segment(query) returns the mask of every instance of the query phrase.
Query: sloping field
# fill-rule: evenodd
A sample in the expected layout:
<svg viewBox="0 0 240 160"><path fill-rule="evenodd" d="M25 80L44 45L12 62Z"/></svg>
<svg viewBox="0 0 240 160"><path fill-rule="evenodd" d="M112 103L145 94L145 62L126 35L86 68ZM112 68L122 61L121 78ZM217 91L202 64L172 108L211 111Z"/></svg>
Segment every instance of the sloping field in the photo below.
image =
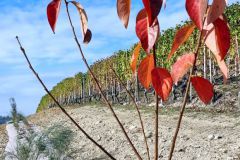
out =
<svg viewBox="0 0 240 160"><path fill-rule="evenodd" d="M174 155L174 159L179 159L192 160L197 159L201 160L234 159L240 159L240 113L221 113L191 112L187 112L183 119L183 124L178 139ZM136 159L133 152L125 139L114 118L106 107L94 107L87 106L79 108L69 108L68 111L91 136L108 150L116 159ZM107 159L107 157L85 137L82 133L78 132L77 128L71 124L63 114L57 109L51 109L29 117L29 121L43 128L45 128L50 125L58 123L71 127L75 133L75 137L71 145L72 150L76 152L73 155L75 159ZM124 109L126 106L121 109L115 109L117 114L124 125L130 137L143 158L146 159L146 151L143 140L137 115L135 111L130 109ZM169 111L164 113L161 113L159 121L160 127L159 131L160 137L160 149L159 151L161 159L167 159L171 141L175 128L178 115L178 112L174 111ZM153 130L154 120L153 112L150 110L142 110L144 123L145 124L148 140L150 146L151 156L153 156L153 144L154 134Z"/></svg>

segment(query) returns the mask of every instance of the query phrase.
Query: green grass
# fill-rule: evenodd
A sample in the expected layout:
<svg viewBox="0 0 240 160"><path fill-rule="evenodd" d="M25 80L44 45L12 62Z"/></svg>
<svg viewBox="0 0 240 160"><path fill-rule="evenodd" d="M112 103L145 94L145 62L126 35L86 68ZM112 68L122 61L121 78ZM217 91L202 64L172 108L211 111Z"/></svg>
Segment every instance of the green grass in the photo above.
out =
<svg viewBox="0 0 240 160"><path fill-rule="evenodd" d="M50 127L41 133L31 133L27 136L24 137L24 140L22 139L17 141L16 153L8 153L4 156L8 156L20 160L38 160L38 159L40 155L44 155L45 157L49 157L49 159L54 160L58 160L64 157L71 157L70 146L70 144L73 139L73 131L66 127L61 125L55 125L51 127Z"/></svg>

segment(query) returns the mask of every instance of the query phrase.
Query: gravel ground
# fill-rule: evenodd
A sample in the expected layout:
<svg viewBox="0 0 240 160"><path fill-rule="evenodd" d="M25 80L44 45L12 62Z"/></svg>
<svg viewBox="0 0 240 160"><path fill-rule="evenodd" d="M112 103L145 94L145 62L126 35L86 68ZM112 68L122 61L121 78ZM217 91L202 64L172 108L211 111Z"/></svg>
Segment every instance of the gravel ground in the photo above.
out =
<svg viewBox="0 0 240 160"><path fill-rule="evenodd" d="M0 125L0 159L2 159L3 154L5 150L6 145L8 140L8 138L6 130L6 126L4 125Z"/></svg>
<svg viewBox="0 0 240 160"><path fill-rule="evenodd" d="M201 112L187 112L183 119L183 124L180 131L173 159L196 160L216 160L220 159L227 160L236 160L240 159L240 114L217 114ZM124 137L115 120L111 115L110 111L105 107L96 107L84 106L86 107L68 109L68 111L87 132L98 142L102 145L117 159L121 159L131 160L136 158L133 152ZM43 128L53 124L60 123L72 127L75 133L75 137L70 147L77 152L73 155L75 160L98 159L108 159L104 153L96 147L81 133L76 129L58 109L53 109L39 113L29 117L29 121ZM137 115L134 110L120 109L115 109L116 112L141 156L145 159L147 155ZM167 159L171 141L177 121L178 113L177 111L170 112L170 111L160 115L159 122L160 127L159 130L159 154L160 152L159 159ZM153 129L154 119L153 112L149 110L141 110L149 143L151 156L153 157L154 135Z"/></svg>

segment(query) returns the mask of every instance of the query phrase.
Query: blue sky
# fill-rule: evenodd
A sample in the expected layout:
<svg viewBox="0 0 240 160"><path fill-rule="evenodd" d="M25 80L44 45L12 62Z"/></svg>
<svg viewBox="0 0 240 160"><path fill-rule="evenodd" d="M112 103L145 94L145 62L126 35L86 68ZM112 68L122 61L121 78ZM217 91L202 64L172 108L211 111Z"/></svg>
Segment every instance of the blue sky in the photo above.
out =
<svg viewBox="0 0 240 160"><path fill-rule="evenodd" d="M84 72L86 69L82 61L77 48L73 40L71 31L67 20L64 3L63 2L56 29L56 35L53 34L48 24L46 14L46 8L50 0L1 0L0 3L0 36L1 34L0 43L0 115L6 115L10 113L9 97L14 97L18 106L18 110L26 115L34 113L41 98L45 93L44 91L30 71L23 57L20 53L15 37L18 34L31 60L33 65L49 89L50 89L60 81L66 77L72 76L81 71ZM82 46L87 59L90 64L98 59L106 57L121 49L126 49L138 41L135 32L135 18L138 11L143 7L140 0L132 0L132 11L128 30L125 30L118 18L116 10L116 0L82 0L81 3L85 8L88 15L89 23L89 28L92 30L93 36L91 44ZM161 11L159 18L161 30L174 26L178 23L188 18L185 8L185 0L167 0L167 8ZM71 7L71 14L80 39L81 39L80 20L77 12L74 7ZM236 2L236 0L229 0L228 3Z"/></svg>

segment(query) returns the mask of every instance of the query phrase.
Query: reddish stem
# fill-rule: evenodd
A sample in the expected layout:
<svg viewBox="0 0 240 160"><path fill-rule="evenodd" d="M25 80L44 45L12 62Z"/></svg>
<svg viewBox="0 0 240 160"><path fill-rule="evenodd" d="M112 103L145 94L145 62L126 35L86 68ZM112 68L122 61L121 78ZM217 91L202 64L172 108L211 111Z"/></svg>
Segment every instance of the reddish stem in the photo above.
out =
<svg viewBox="0 0 240 160"><path fill-rule="evenodd" d="M177 124L176 131L175 129L175 134L174 134L172 142L169 156L168 160L171 160L172 158L175 147L176 142L177 138L180 128L182 120L186 105L189 92L190 89L191 77L194 73L195 71L198 54L202 43L203 31L203 29L201 29L198 39L198 40L195 52L195 58L193 66L189 74L188 81L187 80L187 85L184 97L183 104L181 108L179 118ZM203 21L203 25L205 24L206 16L205 16ZM207 10L208 10L207 8L206 12L207 14Z"/></svg>
<svg viewBox="0 0 240 160"><path fill-rule="evenodd" d="M154 155L154 159L157 160L158 160L158 142L159 144L158 135L158 126L159 126L158 122L159 106L159 99L157 94L155 91L155 98L156 102L155 109L155 145L154 150L155 148L154 153L155 153ZM157 67L157 60L156 51L156 47L154 44L153 50L154 62L154 66Z"/></svg>
<svg viewBox="0 0 240 160"><path fill-rule="evenodd" d="M143 160L142 159L132 142L129 137L122 124L116 114L111 105L107 99L104 93L103 92L98 80L97 79L95 75L92 71L85 57L80 44L76 35L76 33L71 19L68 7L68 2L65 0L66 7L66 11L68 16L69 22L71 26L74 38L75 41L77 45L81 55L82 59L90 73L98 88L105 102L109 108L113 116L116 120L120 127L123 133L130 145L135 154L138 158L139 160Z"/></svg>
<svg viewBox="0 0 240 160"><path fill-rule="evenodd" d="M110 159L115 160L115 158L108 152L99 144L83 130L79 124L74 120L60 104L47 88L46 86L41 79L37 73L32 66L30 60L28 58L24 48L22 46L18 37L17 35L16 38L17 40L21 50L25 58L26 59L30 69L36 77L46 92L53 100L61 110L71 121L86 137L102 150Z"/></svg>
<svg viewBox="0 0 240 160"><path fill-rule="evenodd" d="M113 72L115 76L119 82L124 88L130 97L134 104L136 110L138 114L139 120L141 124L141 127L144 138L146 148L147 152L148 160L150 160L150 156L148 144L145 132L144 125L142 119L141 112L140 114L139 108L136 102L134 97L133 96L124 84L120 78L117 74L115 70L114 70L112 66L111 69Z"/></svg>

